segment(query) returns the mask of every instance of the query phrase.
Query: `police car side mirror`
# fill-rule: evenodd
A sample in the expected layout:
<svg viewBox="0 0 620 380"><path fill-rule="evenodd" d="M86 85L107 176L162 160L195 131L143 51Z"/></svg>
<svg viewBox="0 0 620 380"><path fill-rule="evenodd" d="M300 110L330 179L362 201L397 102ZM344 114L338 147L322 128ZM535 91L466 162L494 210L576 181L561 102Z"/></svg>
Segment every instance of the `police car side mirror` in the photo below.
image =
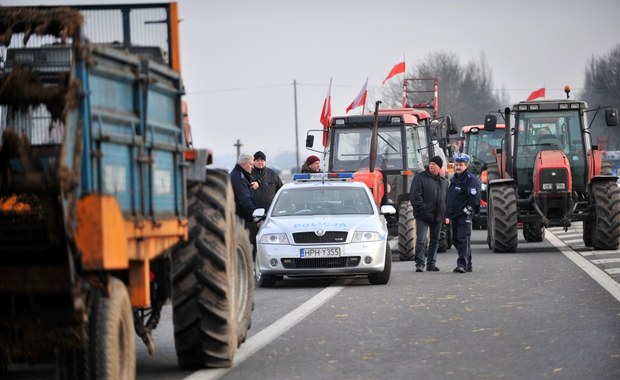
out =
<svg viewBox="0 0 620 380"><path fill-rule="evenodd" d="M392 215L396 214L396 209L391 205L382 205L380 210L381 214L388 214Z"/></svg>
<svg viewBox="0 0 620 380"><path fill-rule="evenodd" d="M254 220L261 219L265 214L265 209L263 208L256 208L252 214Z"/></svg>

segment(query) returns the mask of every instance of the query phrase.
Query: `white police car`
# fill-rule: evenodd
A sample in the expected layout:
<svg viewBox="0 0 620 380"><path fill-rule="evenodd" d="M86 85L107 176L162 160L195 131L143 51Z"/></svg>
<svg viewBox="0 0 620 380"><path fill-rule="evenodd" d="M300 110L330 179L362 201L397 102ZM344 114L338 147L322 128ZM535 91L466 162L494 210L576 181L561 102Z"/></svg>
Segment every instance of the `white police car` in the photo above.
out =
<svg viewBox="0 0 620 380"><path fill-rule="evenodd" d="M352 173L317 173L313 174L295 174L293 183L285 184L277 193L267 214L263 208L255 211L254 217L265 217L257 237L257 252L255 262L256 282L258 286L267 287L275 286L276 281L288 276L361 275L366 275L371 284L388 284L391 272L391 252L388 242L388 233L383 213L395 214L394 206L382 206L380 212L375 204L370 191L365 184L353 181Z"/></svg>

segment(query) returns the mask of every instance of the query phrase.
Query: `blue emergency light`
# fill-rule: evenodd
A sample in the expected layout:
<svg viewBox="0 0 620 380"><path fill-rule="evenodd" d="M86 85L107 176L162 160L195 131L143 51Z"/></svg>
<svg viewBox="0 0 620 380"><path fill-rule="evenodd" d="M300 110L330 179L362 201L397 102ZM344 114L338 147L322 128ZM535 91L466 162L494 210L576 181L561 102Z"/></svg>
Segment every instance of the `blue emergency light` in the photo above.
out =
<svg viewBox="0 0 620 380"><path fill-rule="evenodd" d="M293 175L293 181L336 181L341 180L339 181L352 180L354 177L354 173L348 172L342 173L297 173Z"/></svg>

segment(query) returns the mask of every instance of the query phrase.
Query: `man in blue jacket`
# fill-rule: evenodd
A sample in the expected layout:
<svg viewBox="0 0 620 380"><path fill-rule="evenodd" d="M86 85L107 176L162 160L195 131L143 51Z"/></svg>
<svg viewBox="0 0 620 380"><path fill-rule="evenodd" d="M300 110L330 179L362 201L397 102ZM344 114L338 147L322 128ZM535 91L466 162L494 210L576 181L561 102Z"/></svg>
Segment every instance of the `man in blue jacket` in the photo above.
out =
<svg viewBox="0 0 620 380"><path fill-rule="evenodd" d="M459 273L472 272L473 270L470 242L473 214L479 211L480 197L480 185L476 177L467 170L469 165L470 159L469 155L462 153L457 153L454 157L455 173L451 178L448 192L447 211L447 215L451 220L453 237L458 253L457 265L453 272Z"/></svg>
<svg viewBox="0 0 620 380"><path fill-rule="evenodd" d="M253 178L251 174L254 161L253 155L246 153L242 153L239 157L236 165L230 173L231 182L235 198L236 214L244 220L245 226L250 233L250 239L254 247L254 256L256 251L256 237L258 230L258 224L254 222L252 214L256 208L256 198L255 191L260 185L259 181Z"/></svg>
<svg viewBox="0 0 620 380"><path fill-rule="evenodd" d="M415 176L412 181L410 192L410 198L416 220L416 239L415 252L416 272L423 272L426 260L426 271L440 271L436 264L436 257L441 226L445 218L446 202L448 187L448 180L439 174L443 164L442 157L436 156L431 159L427 170ZM430 229L430 243L428 249L428 256L425 261L424 251L427 239L427 233Z"/></svg>

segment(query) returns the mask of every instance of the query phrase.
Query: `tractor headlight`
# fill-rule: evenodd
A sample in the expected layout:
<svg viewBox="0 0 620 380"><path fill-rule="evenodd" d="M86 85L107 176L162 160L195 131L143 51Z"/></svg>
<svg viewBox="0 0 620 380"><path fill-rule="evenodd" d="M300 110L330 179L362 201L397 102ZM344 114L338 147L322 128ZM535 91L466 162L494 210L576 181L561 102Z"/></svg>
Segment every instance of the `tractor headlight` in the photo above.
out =
<svg viewBox="0 0 620 380"><path fill-rule="evenodd" d="M542 189L545 190L549 191L553 189L553 184L549 183L543 183L542 185Z"/></svg>
<svg viewBox="0 0 620 380"><path fill-rule="evenodd" d="M555 186L556 184L556 189L559 190L566 190L566 184L564 183L556 183Z"/></svg>

